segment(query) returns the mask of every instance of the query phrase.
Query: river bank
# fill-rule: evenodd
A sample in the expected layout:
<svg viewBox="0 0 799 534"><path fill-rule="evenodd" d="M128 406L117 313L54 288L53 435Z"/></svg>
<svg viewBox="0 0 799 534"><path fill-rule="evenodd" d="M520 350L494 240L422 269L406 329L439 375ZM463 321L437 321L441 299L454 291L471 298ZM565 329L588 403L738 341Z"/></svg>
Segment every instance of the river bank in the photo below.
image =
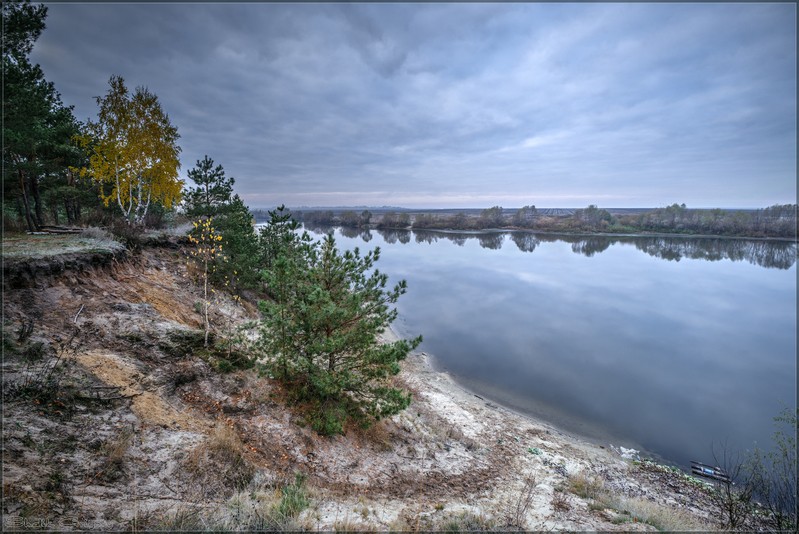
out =
<svg viewBox="0 0 799 534"><path fill-rule="evenodd" d="M201 319L194 306L201 292L187 277L184 256L177 245L144 248L138 255L109 262L62 262L65 268L26 278L24 287L4 287L4 328L19 345L4 352L4 392L30 373L17 349L34 346L21 339L30 323L29 341L49 347L59 356L60 389L55 397L11 396L3 404L3 506L5 531L39 522L60 530L252 528L254 519L270 516L297 472L304 477L308 504L299 514L281 519L280 530L412 530L518 528L537 530L679 530L712 528L714 517L701 484L668 469L628 460L606 447L588 442L473 395L431 365L429 355L418 353L407 358L396 381L414 394L409 409L366 430L350 427L345 435L326 439L315 434L286 402L278 386L249 369L220 372L219 354L202 348ZM211 315L217 335L258 316L254 306L221 295Z"/></svg>

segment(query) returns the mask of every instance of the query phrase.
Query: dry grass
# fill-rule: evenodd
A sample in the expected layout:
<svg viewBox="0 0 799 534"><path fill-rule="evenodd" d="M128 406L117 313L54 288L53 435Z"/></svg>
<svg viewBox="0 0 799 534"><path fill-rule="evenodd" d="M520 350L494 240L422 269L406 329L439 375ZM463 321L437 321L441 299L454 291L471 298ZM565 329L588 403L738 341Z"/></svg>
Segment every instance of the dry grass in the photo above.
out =
<svg viewBox="0 0 799 534"><path fill-rule="evenodd" d="M440 530L447 532L463 532L490 531L495 529L496 525L494 521L482 514L476 514L469 512L464 512L447 518L442 524Z"/></svg>
<svg viewBox="0 0 799 534"><path fill-rule="evenodd" d="M364 439L368 442L374 445L377 450L381 452L387 452L392 451L394 447L391 430L389 427L391 421L383 420L373 424L366 429L360 430Z"/></svg>
<svg viewBox="0 0 799 534"><path fill-rule="evenodd" d="M568 478L567 487L568 491L578 496L589 500L589 509L595 510L604 509L613 509L621 514L615 522L636 522L643 523L653 526L661 531L706 531L710 527L686 511L670 506L639 498L630 498L610 494L605 488L601 478L580 472ZM567 510L568 504L564 499L558 498L556 503L557 492L553 498L553 508L561 507L563 511Z"/></svg>
<svg viewBox="0 0 799 534"><path fill-rule="evenodd" d="M103 460L101 466L101 477L106 480L114 480L120 477L124 472L125 460L132 442L133 434L131 430L125 429L118 433L103 444L100 451L103 456Z"/></svg>
<svg viewBox="0 0 799 534"><path fill-rule="evenodd" d="M155 516L149 519L144 526L149 530L165 531L172 532L196 532L208 530L208 526L203 518L201 509L187 504L180 504L173 512L159 516Z"/></svg>
<svg viewBox="0 0 799 534"><path fill-rule="evenodd" d="M569 477L568 482L568 490L578 496L587 499L595 499L604 493L604 485L601 478L594 476L589 476L582 471Z"/></svg>
<svg viewBox="0 0 799 534"><path fill-rule="evenodd" d="M113 234L102 228L92 226L83 229L80 235L87 238L93 239L97 241L103 242L111 242L115 241Z"/></svg>
<svg viewBox="0 0 799 534"><path fill-rule="evenodd" d="M653 526L660 531L673 532L700 531L708 531L710 527L687 512L680 509L639 498L629 498L604 494L599 497L598 502L607 508L613 509L627 517L626 521L645 523Z"/></svg>
<svg viewBox="0 0 799 534"><path fill-rule="evenodd" d="M379 529L371 525L351 519L348 515L342 520L338 520L333 524L333 532L377 532Z"/></svg>
<svg viewBox="0 0 799 534"><path fill-rule="evenodd" d="M193 228L192 222L182 222L182 223L160 229L150 229L145 232L145 236L155 238L163 236L184 236L190 232Z"/></svg>
<svg viewBox="0 0 799 534"><path fill-rule="evenodd" d="M387 531L391 533L410 532L411 528L405 520L400 517L396 517L389 525Z"/></svg>
<svg viewBox="0 0 799 534"><path fill-rule="evenodd" d="M450 424L448 429L445 435L445 439L450 439L462 443L467 450L471 451L478 448L477 442L471 438L467 437L460 428L453 424Z"/></svg>
<svg viewBox="0 0 799 534"><path fill-rule="evenodd" d="M204 508L182 505L168 515L162 515L149 522L146 526L148 530L171 531L224 532L253 532L257 531L284 532L308 531L311 527L307 520L299 517L308 505L307 494L302 477L295 477L294 481L285 483L281 488L263 488L252 490L235 492L224 504Z"/></svg>
<svg viewBox="0 0 799 534"><path fill-rule="evenodd" d="M3 255L7 258L44 258L61 254L91 252L111 252L123 249L123 245L111 238L86 236L82 234L62 234L30 235L26 234L3 238Z"/></svg>
<svg viewBox="0 0 799 534"><path fill-rule="evenodd" d="M195 480L202 495L210 495L219 494L228 495L247 486L255 474L255 470L245 456L246 447L233 429L223 424L218 424L207 440L197 446L189 455L184 464L185 469L190 473Z"/></svg>

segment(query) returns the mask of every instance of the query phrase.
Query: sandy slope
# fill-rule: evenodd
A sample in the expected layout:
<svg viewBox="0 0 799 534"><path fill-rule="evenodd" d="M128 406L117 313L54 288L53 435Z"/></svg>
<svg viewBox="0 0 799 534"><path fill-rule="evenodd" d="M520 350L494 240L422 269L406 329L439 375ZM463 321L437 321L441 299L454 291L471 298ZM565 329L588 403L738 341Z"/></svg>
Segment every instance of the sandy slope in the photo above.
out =
<svg viewBox="0 0 799 534"><path fill-rule="evenodd" d="M35 287L4 290L6 332L13 332L28 320L37 325L33 338L56 346L56 338L77 329L84 344L64 353L67 364L64 383L72 394L67 407L37 405L24 398L11 398L3 405L3 522L18 526L37 520L48 521L51 528L101 530L157 527L180 510L231 518L231 503L272 494L297 472L306 474L312 504L296 521L306 529L430 530L457 519L484 527L521 527L538 530L651 530L655 527L635 521L622 508L643 504L678 518L683 528L707 528L708 513L702 492L679 475L625 460L601 445L592 444L484 400L458 386L448 375L434 371L426 354L411 355L396 381L414 393L409 409L367 431L350 429L345 436L322 438L304 425L301 416L284 405L279 387L249 370L220 375L196 346L187 349L174 339L183 340L201 324L194 307L200 293L186 277L184 258L178 249L146 249L139 258L108 266L39 279ZM215 308L213 322L221 331L256 316L253 309L223 298ZM611 507L573 492L574 480L599 482L617 504ZM4 383L19 381L25 367L17 358L4 361ZM221 442L229 455L216 454ZM231 476L239 469L245 483ZM240 456L245 464L229 464Z"/></svg>

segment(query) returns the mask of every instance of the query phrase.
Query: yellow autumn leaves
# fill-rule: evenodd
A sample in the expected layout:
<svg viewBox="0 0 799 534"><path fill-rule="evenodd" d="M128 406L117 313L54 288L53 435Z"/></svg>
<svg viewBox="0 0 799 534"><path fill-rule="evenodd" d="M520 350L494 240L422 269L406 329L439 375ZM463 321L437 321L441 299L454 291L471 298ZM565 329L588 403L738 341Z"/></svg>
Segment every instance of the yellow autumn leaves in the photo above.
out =
<svg viewBox="0 0 799 534"><path fill-rule="evenodd" d="M159 103L157 96L140 86L131 94L120 76L112 76L109 82L110 88L106 96L96 98L100 108L97 122L88 120L85 133L76 137L77 144L89 151L89 166L78 169L82 176L89 176L100 185L100 196L106 206L113 200L118 205L124 215L130 222L141 223L146 216L151 202L158 202L169 208L180 199L183 183L178 177L180 147L176 144L180 136Z"/></svg>
<svg viewBox="0 0 799 534"><path fill-rule="evenodd" d="M216 269L217 261L228 261L227 257L223 255L222 237L213 226L212 217L193 222L194 231L187 237L193 246L189 251L188 266L190 271L194 270L194 275L202 285L203 291L202 311L205 327L205 344L208 345L208 337L211 329L209 315L209 310L212 304L212 295L216 295L216 291L210 284L210 276ZM225 277L224 282L225 286L229 286L229 280Z"/></svg>
<svg viewBox="0 0 799 534"><path fill-rule="evenodd" d="M212 224L212 218L192 222L196 232L188 236L189 241L196 247L189 251L190 255L202 260L212 261L216 259L227 261L227 257L222 255L223 249L222 241L223 237L217 233Z"/></svg>

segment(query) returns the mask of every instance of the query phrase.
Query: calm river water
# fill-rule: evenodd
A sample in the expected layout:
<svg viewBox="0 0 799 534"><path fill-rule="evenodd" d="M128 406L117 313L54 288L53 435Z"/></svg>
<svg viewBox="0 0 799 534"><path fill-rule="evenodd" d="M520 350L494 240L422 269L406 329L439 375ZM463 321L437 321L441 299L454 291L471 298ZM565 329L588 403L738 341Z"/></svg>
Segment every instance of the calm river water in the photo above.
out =
<svg viewBox="0 0 799 534"><path fill-rule="evenodd" d="M529 233L476 234L335 230L339 248L382 249L377 267L394 281L406 278L409 290L398 302L399 318L393 327L403 336L424 335L421 349L433 355L436 365L476 393L594 440L641 449L685 468L690 460L712 462L711 447L725 443L735 450L769 445L774 418L783 406L796 406L797 245L749 240L642 237L613 238L536 235ZM315 229L316 235L333 230Z"/></svg>

